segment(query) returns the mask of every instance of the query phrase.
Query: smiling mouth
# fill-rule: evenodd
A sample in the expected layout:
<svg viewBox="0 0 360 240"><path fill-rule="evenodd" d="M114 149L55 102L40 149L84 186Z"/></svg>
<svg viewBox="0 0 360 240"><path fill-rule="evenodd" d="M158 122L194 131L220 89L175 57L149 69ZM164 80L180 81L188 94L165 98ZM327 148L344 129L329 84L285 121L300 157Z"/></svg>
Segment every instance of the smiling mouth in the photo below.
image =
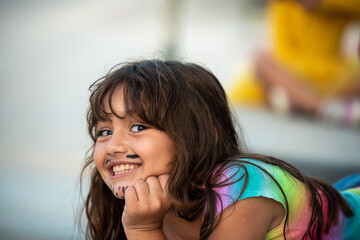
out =
<svg viewBox="0 0 360 240"><path fill-rule="evenodd" d="M110 169L111 175L111 176L115 176L129 172L129 171L137 168L140 166L137 164L131 164L127 163L125 164L121 164L115 165Z"/></svg>

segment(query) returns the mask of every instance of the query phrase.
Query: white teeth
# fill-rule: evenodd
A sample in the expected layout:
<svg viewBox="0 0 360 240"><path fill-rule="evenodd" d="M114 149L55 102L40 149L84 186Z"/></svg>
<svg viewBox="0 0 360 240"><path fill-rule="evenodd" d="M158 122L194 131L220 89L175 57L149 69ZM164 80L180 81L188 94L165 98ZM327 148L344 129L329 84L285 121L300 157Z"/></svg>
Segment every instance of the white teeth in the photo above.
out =
<svg viewBox="0 0 360 240"><path fill-rule="evenodd" d="M122 164L113 166L113 170L116 176L117 175L130 171L129 170L136 168L134 167L136 166L127 163L128 164Z"/></svg>

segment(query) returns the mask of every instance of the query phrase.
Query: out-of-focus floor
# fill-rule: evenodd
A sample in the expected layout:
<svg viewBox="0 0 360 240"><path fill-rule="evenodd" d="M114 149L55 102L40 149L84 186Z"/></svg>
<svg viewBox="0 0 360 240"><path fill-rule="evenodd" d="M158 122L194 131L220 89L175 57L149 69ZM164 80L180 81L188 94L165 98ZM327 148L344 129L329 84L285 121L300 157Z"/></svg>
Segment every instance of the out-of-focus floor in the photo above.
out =
<svg viewBox="0 0 360 240"><path fill-rule="evenodd" d="M302 117L297 117L286 115L280 115L269 111L249 108L239 108L234 110L242 129L242 133L249 150L255 152L274 156L287 161L297 167L305 173L310 176L322 179L332 184L341 178L349 174L356 173L360 173L360 129L355 129L347 127L341 127L337 126L332 123L327 123Z"/></svg>
<svg viewBox="0 0 360 240"><path fill-rule="evenodd" d="M75 222L79 204L79 175L85 154L91 143L86 134L85 116L88 96L88 86L107 71L113 64L135 58L161 56L167 46L170 32L166 5L168 0L126 0L122 1L112 0L73 0L31 1L18 0L0 2L0 166L0 239L79 239ZM253 51L259 47L266 46L266 30L262 13L246 7L249 1L241 0L228 0L196 1L186 0L180 7L176 36L177 52L183 59L203 64L212 70L226 88L230 87L233 76L250 62ZM348 173L359 170L360 142L360 129L354 130L334 127L301 119L293 119L251 109L235 109L248 145L251 150L284 158L312 175L322 177L331 182Z"/></svg>

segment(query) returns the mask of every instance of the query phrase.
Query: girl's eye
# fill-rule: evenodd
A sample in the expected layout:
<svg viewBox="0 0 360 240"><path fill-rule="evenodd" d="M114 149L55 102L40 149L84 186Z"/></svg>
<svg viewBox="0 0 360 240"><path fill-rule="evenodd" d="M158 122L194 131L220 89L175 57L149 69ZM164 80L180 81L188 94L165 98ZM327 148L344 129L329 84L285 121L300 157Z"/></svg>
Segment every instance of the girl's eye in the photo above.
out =
<svg viewBox="0 0 360 240"><path fill-rule="evenodd" d="M99 130L97 136L100 137L101 136L105 136L112 135L112 131L108 130L101 130L100 132Z"/></svg>
<svg viewBox="0 0 360 240"><path fill-rule="evenodd" d="M143 125L133 125L130 130L132 132L136 132L134 133L140 132L147 129L147 127Z"/></svg>

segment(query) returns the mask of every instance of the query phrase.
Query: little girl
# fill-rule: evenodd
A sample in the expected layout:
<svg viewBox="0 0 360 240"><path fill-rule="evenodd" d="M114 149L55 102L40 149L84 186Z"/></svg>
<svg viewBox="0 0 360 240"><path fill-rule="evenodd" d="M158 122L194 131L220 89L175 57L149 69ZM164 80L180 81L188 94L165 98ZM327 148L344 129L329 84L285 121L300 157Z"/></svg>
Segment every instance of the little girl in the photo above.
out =
<svg viewBox="0 0 360 240"><path fill-rule="evenodd" d="M87 116L88 130L94 144L83 170L96 164L92 171L90 190L85 202L85 211L87 218L86 239L186 239L356 239L360 239L360 186L348 186L346 190L340 193L332 187L318 180L305 176L292 166L276 158L246 152L239 142L224 90L216 77L209 71L195 64L174 61L147 60L116 66L108 74L91 85L90 105Z"/></svg>

